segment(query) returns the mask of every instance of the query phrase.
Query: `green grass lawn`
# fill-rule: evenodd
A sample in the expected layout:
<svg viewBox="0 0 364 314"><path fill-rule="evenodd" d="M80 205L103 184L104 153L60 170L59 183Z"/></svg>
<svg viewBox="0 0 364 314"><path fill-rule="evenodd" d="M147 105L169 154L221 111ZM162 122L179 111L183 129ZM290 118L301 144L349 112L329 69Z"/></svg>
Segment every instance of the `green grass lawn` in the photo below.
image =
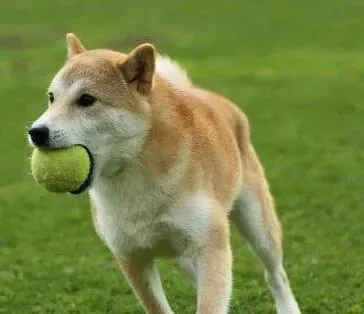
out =
<svg viewBox="0 0 364 314"><path fill-rule="evenodd" d="M29 174L29 151L25 136L26 127L45 109L47 84L66 58L65 33L72 30L90 47L104 47L127 51L147 37L161 51L169 54L186 66L197 83L226 95L242 106L250 118L253 132L253 140L267 171L285 232L285 264L295 293L304 313L364 313L364 220L362 184L364 168L363 132L364 110L364 2L359 0L253 1L207 1L197 6L198 1L114 1L107 5L95 0L84 1L64 0L58 2L13 0L0 3L0 313L143 313L122 276L112 256L93 232L87 198L55 195L45 192L34 184ZM274 313L273 301L264 283L261 266L233 230L234 259L234 292L230 313ZM168 264L160 263L167 295L176 313L194 313L195 297L192 285Z"/></svg>

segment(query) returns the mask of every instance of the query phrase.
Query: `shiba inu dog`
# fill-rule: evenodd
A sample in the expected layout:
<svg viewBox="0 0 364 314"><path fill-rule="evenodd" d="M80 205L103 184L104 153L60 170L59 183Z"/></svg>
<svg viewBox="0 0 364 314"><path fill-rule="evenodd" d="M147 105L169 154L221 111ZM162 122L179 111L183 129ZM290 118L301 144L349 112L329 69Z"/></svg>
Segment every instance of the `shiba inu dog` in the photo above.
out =
<svg viewBox="0 0 364 314"><path fill-rule="evenodd" d="M147 313L173 313L165 295L159 275L154 262L155 258L166 258L195 281L197 293L197 312L201 314L227 313L232 289L232 256L229 237L229 222L233 222L264 265L266 280L276 303L277 312L281 314L296 314L300 312L282 264L281 228L263 168L252 145L247 117L229 99L195 86L181 67L167 57L157 54L152 44L141 44L128 54L107 50L86 50L78 38L71 33L67 35L68 59L49 85L49 108L33 124L29 133L29 140L32 145L51 149L79 144L85 146L94 160L90 184L82 192L89 192L95 230L117 259L126 278Z"/></svg>

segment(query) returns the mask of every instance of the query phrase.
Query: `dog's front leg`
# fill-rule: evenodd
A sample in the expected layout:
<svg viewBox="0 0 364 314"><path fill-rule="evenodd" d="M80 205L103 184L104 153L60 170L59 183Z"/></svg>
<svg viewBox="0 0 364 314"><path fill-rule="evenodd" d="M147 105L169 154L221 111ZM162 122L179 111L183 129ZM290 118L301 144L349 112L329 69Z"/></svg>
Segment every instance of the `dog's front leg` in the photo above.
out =
<svg viewBox="0 0 364 314"><path fill-rule="evenodd" d="M173 314L173 312L169 305L163 289L158 270L154 265L153 261L143 262L132 260L119 259L118 261L125 276L133 290L148 314Z"/></svg>
<svg viewBox="0 0 364 314"><path fill-rule="evenodd" d="M198 258L197 269L198 306L197 313L200 314L224 314L228 313L229 304L232 288L232 257L229 239L229 232L228 223L226 217L222 218L215 225L211 227L207 243L201 250Z"/></svg>

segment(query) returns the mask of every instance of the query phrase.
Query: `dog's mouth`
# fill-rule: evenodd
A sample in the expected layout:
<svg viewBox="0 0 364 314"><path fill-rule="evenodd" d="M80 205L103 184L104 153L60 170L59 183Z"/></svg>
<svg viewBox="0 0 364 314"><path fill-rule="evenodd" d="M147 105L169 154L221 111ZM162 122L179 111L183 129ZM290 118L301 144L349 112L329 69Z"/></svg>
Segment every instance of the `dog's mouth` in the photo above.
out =
<svg viewBox="0 0 364 314"><path fill-rule="evenodd" d="M87 152L89 156L90 162L90 167L89 172L87 178L78 189L75 190L70 192L70 193L75 195L80 194L86 191L91 185L93 181L94 175L94 173L95 161L93 156L89 149L86 146L82 145L80 146L84 147Z"/></svg>

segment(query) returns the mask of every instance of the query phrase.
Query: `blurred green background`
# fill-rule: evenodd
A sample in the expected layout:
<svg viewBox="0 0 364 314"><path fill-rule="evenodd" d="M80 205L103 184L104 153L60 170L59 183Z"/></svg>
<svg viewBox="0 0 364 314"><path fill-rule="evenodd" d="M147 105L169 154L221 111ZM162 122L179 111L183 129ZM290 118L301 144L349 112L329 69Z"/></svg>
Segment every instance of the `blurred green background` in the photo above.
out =
<svg viewBox="0 0 364 314"><path fill-rule="evenodd" d="M253 141L267 171L285 232L285 264L295 293L304 313L364 313L364 221L362 185L364 165L363 136L364 62L364 2L360 0L252 1L149 1L31 1L11 0L0 4L0 257L0 313L143 313L119 271L115 261L93 231L87 198L55 195L43 191L34 184L29 174L29 150L25 135L26 128L46 106L46 89L52 77L66 59L65 34L70 31L75 32L88 48L110 48L126 52L145 40L154 43L159 51L170 55L187 67L196 83L226 95L242 106L252 123ZM273 301L264 283L261 266L233 230L234 258L234 292L230 313L274 313ZM193 313L195 308L194 290L188 281L167 264L160 263L165 290L176 313Z"/></svg>

